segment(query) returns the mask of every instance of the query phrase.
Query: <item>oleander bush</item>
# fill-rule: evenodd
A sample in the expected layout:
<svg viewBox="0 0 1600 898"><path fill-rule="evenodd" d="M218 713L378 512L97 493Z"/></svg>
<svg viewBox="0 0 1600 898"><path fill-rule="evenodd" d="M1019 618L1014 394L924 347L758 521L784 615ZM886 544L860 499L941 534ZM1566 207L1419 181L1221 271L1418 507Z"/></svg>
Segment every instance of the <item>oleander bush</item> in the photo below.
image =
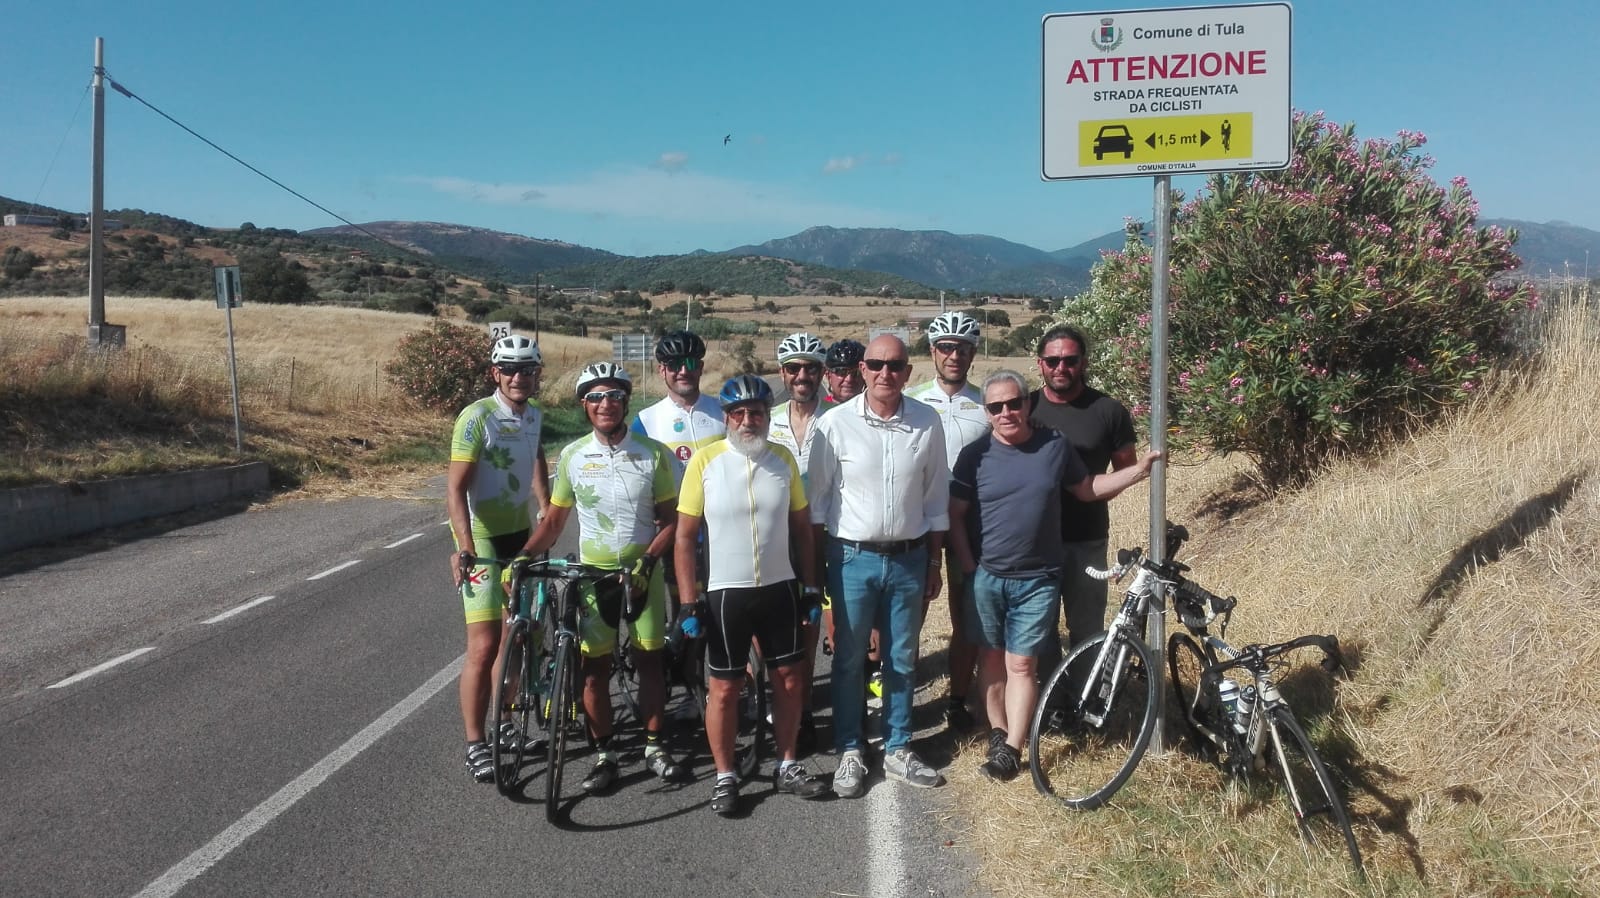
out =
<svg viewBox="0 0 1600 898"><path fill-rule="evenodd" d="M385 368L389 379L409 397L428 407L442 412L453 413L484 395L489 379L490 340L484 331L452 324L443 320L434 320L429 327L409 334L399 340L397 357Z"/></svg>
<svg viewBox="0 0 1600 898"><path fill-rule="evenodd" d="M1195 445L1249 456L1266 487L1299 486L1336 455L1373 452L1410 428L1471 397L1511 352L1515 317L1537 301L1528 286L1498 277L1521 264L1512 249L1516 233L1476 226L1478 207L1463 177L1441 187L1428 175L1434 159L1420 152L1425 135L1401 130L1394 140L1357 139L1353 125L1335 125L1318 114L1296 113L1293 124L1294 161L1283 171L1213 175L1202 193L1176 210L1170 264L1169 349L1169 425L1173 448ZM1090 291L1065 307L1058 317L1082 327L1091 344L1091 366L1104 391L1129 401L1143 417L1149 409L1151 255L1135 226L1125 247L1096 264Z"/></svg>

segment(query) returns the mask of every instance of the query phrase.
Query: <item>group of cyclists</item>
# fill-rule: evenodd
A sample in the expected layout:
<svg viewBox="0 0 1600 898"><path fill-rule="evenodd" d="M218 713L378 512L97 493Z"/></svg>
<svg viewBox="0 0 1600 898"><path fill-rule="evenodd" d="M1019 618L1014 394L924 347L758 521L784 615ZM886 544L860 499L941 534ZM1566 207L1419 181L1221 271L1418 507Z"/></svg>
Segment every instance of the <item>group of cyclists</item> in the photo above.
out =
<svg viewBox="0 0 1600 898"><path fill-rule="evenodd" d="M733 755L738 695L752 639L771 672L776 789L810 799L823 796L831 784L799 760L816 746L811 673L821 632L830 632L842 590L837 547L887 555L914 549L929 560L908 662L900 619L884 615L843 624L834 646L849 650L858 682L867 656L877 654L878 628L893 627L893 651L884 660L900 699L893 717L907 724L916 633L938 586L949 472L964 447L990 435L983 394L966 380L980 331L973 317L952 311L926 326L936 377L900 393L911 368L899 339L879 337L869 347L848 338L826 346L810 333L794 333L781 340L776 353L787 400L777 407L768 381L748 373L729 378L715 397L700 391L707 345L691 331L668 332L655 345L656 366L667 396L629 416L634 382L624 367L607 360L583 367L574 389L592 430L565 448L551 469L540 446L542 357L536 342L518 334L495 341L490 358L496 392L461 411L452 436L446 503L455 544L449 565L464 602L468 647L460 685L468 771L478 782L494 779L491 740L516 739L510 731L487 733L485 723L502 624L501 565L491 561L548 552L576 512L580 562L626 573L628 591L584 588L582 700L596 762L581 786L591 795L609 791L620 778L608 688L620 592L646 597L628 609L639 691L645 767L665 781L685 781L690 771L669 755L663 736L668 627L704 640L708 689L705 728L717 775L709 806L722 815L738 810L740 784ZM881 541L844 539L839 532L839 499L812 495L809 471L824 471L830 493L852 489L848 478L840 485L840 445L850 428L820 426L825 414L853 400L864 422L880 424L870 400L888 395L896 402L885 434L900 428L904 410L938 418L925 432L937 441L938 492L928 491L930 511L915 538ZM952 629L948 723L962 733L975 725L967 700L979 654L959 605L969 574L952 554L945 561ZM885 760L885 774L914 786L937 786L943 779L904 745L909 731L899 725ZM858 737L834 735L842 763L830 787L846 798L862 794L864 774ZM857 684L845 718L858 721L863 692ZM834 711L837 731L841 702L836 657ZM831 505L829 516L811 507L818 498Z"/></svg>

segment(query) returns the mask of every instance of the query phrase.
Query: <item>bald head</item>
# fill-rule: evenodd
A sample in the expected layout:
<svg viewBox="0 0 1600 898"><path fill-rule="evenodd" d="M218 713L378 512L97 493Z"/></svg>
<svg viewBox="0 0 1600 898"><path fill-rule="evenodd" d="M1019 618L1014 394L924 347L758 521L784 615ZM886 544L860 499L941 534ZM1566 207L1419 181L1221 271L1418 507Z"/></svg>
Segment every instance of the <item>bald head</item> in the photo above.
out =
<svg viewBox="0 0 1600 898"><path fill-rule="evenodd" d="M898 337L888 333L875 338L868 344L861 365L868 400L875 412L886 417L898 410L902 390L909 379L911 370L906 344Z"/></svg>

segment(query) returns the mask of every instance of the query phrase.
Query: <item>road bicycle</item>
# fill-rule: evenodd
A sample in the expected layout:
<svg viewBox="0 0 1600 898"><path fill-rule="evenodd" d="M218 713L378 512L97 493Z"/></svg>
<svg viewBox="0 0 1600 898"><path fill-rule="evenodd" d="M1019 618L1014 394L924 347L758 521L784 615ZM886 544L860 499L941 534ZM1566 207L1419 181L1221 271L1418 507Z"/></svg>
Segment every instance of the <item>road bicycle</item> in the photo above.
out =
<svg viewBox="0 0 1600 898"><path fill-rule="evenodd" d="M771 739L771 691L768 673L756 647L752 644L736 707L738 725L735 738L736 770L743 779L751 778L758 769ZM708 692L704 638L670 638L664 663L666 681L664 707L671 709L675 701L687 706L703 730ZM631 628L625 624L618 631L617 647L613 657L613 693L620 695L631 716L643 726L643 718L639 703L639 671L633 660ZM668 633L679 633L677 620L668 620Z"/></svg>
<svg viewBox="0 0 1600 898"><path fill-rule="evenodd" d="M1188 581L1179 581L1172 603L1187 631L1173 634L1168 642L1168 663L1177 703L1194 745L1231 775L1249 782L1259 777L1282 787L1308 851L1346 852L1357 876L1364 876L1361 854L1345 803L1331 773L1278 688L1277 673L1288 665L1288 656L1300 649L1315 648L1322 650L1322 667L1331 674L1344 667L1337 639L1331 635L1309 635L1274 644L1251 644L1235 648L1222 639L1237 601L1232 597L1222 598ZM1247 675L1242 685L1227 677L1236 671ZM1218 633L1208 632L1214 622Z"/></svg>
<svg viewBox="0 0 1600 898"><path fill-rule="evenodd" d="M492 745L497 786L505 795L514 793L526 752L537 741L531 737L538 726L544 729L546 819L557 820L570 737L584 732L580 686L582 665L580 623L585 610L580 598L582 584L627 577L625 572L584 565L571 558L515 561L509 563L511 616L503 642L500 675L495 681L491 703L495 716ZM496 563L491 559L473 559L473 564Z"/></svg>
<svg viewBox="0 0 1600 898"><path fill-rule="evenodd" d="M1145 753L1157 725L1158 683L1154 659L1145 642L1146 616L1162 612L1156 582L1180 579L1181 566L1171 560L1158 565L1144 556L1141 548L1118 550L1117 565L1109 571L1086 570L1097 579L1119 580L1129 570L1138 570L1109 629L1073 648L1047 679L1040 692L1029 732L1029 764L1036 789L1074 809L1089 810L1103 806L1127 781ZM1173 558L1189 534L1182 528L1168 526L1166 558Z"/></svg>

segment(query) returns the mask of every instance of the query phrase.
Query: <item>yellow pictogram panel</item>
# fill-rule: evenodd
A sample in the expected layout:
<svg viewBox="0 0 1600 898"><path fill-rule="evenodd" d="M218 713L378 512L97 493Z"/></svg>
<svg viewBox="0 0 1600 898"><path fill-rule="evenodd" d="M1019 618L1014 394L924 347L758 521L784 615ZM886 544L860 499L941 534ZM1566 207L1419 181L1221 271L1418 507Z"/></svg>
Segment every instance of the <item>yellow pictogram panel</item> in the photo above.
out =
<svg viewBox="0 0 1600 898"><path fill-rule="evenodd" d="M1242 113L1111 119L1079 122L1078 153L1080 166L1114 165L1220 160L1252 157L1252 113Z"/></svg>

